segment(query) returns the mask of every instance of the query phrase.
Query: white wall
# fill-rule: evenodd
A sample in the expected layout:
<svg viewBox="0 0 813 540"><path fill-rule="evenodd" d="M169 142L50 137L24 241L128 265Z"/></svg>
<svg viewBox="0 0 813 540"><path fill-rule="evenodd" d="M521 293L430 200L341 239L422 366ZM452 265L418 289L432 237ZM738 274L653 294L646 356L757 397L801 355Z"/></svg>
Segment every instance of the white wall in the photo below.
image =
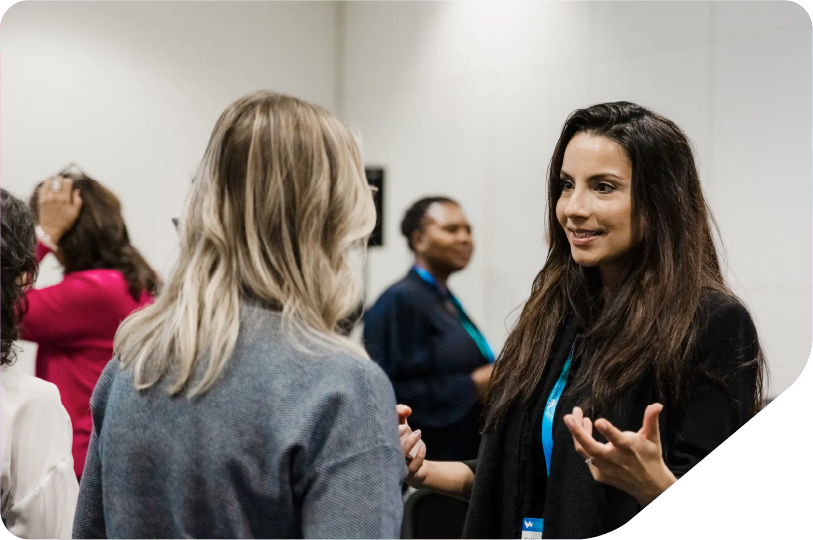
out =
<svg viewBox="0 0 813 540"><path fill-rule="evenodd" d="M811 344L811 24L803 9L791 2L701 3L458 2L68 3L23 2L12 7L0 23L0 141L0 184L26 197L35 183L75 160L120 195L133 240L155 267L165 274L174 256L176 238L170 220L178 214L190 180L218 115L234 98L260 88L271 88L309 99L340 113L362 136L367 163L386 166L386 247L369 253L369 301L406 271L411 259L398 230L403 211L415 198L435 192L460 198L474 225L478 247L470 269L453 279L452 286L493 343L500 346L544 259L545 170L561 125L571 110L602 101L627 99L650 107L679 122L696 144L704 184L727 245L732 284L752 308L771 364L773 396L788 386L801 371ZM55 264L45 264L41 284L59 279ZM21 361L30 368L30 347Z"/></svg>
<svg viewBox="0 0 813 540"><path fill-rule="evenodd" d="M26 199L35 184L75 160L93 176L110 186L122 200L131 238L153 266L165 275L174 259L177 238L170 219L178 216L189 184L218 116L227 105L242 95L265 87L287 92L334 109L336 104L336 75L337 6L330 2L261 3L159 2L20 2L9 9L0 26L0 93L2 97L0 179L3 187ZM40 284L59 280L58 265L52 260L43 267ZM31 371L32 346L27 346L19 362Z"/></svg>
<svg viewBox="0 0 813 540"><path fill-rule="evenodd" d="M752 309L769 360L772 397L788 387L801 372L811 348L811 85L811 22L803 8L790 2L652 2L542 3L348 2L343 12L344 49L341 111L350 125L362 133L366 160L386 167L385 246L369 254L369 301L404 274L412 260L399 233L399 223L408 205L423 195L441 193L460 199L474 226L477 249L471 267L452 280L452 286L491 341L500 344L544 261L545 170L563 122L570 111L599 102L624 99L646 105L676 121L695 143L704 185L728 251L730 283Z"/></svg>

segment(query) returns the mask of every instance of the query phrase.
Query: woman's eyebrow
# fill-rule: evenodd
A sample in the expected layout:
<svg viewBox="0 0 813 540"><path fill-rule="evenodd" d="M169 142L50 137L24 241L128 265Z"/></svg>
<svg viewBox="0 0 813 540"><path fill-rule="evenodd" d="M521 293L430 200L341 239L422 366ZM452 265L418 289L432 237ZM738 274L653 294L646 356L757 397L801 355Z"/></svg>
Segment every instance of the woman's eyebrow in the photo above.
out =
<svg viewBox="0 0 813 540"><path fill-rule="evenodd" d="M589 176L586 181L592 181L604 179L613 179L622 181L626 179L612 173L607 172L605 173L599 173ZM571 175L564 171L560 171L560 179L564 179L571 180L573 179Z"/></svg>

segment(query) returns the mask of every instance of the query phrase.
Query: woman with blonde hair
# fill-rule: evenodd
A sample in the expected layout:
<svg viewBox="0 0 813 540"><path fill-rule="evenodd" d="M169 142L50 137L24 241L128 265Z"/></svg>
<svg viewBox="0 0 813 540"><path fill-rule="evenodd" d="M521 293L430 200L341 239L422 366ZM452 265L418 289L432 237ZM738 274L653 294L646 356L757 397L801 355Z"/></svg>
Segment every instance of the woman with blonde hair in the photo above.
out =
<svg viewBox="0 0 813 540"><path fill-rule="evenodd" d="M181 253L175 268L153 304L125 320L116 336L114 358L102 374L91 401L93 430L72 534L77 538L398 537L402 511L400 484L406 474L397 434L394 393L385 374L360 349L337 331L338 322L354 310L361 296L360 262L376 216L356 141L348 129L324 109L288 96L263 91L242 98L227 108L217 122L179 224Z"/></svg>

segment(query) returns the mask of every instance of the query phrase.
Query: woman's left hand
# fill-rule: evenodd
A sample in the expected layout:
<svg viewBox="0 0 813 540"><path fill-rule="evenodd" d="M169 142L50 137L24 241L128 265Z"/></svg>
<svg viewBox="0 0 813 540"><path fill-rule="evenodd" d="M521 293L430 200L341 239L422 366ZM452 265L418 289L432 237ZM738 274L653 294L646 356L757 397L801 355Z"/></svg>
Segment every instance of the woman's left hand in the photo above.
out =
<svg viewBox="0 0 813 540"><path fill-rule="evenodd" d="M657 403L648 406L645 411L642 428L637 432L622 432L605 419L597 419L594 426L607 439L608 443L600 443L593 438L591 420L583 416L582 410L578 407L574 407L573 414L564 415L564 422L572 434L576 451L586 460L593 478L597 481L613 486L630 494L644 507L662 493L677 480L663 460L658 418L663 406Z"/></svg>

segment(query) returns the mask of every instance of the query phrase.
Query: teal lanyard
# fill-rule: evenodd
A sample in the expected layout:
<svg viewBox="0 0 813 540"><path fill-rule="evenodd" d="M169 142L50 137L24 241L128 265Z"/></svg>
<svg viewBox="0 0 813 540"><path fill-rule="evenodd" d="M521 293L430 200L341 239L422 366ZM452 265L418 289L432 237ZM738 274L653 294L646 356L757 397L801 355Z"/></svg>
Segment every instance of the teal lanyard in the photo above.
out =
<svg viewBox="0 0 813 540"><path fill-rule="evenodd" d="M493 351L483 335L473 324L463 309L462 305L457 298L448 291L442 292L433 275L425 269L416 265L412 267L422 279L435 287L442 296L449 299L455 308L457 313L457 318L466 331L475 342L482 355L486 358L489 363L493 363L495 358Z"/></svg>
<svg viewBox="0 0 813 540"><path fill-rule="evenodd" d="M575 347L574 343L568 358L557 381L548 398L543 417L541 433L542 445L546 463L546 469L549 477L551 459L553 444L553 436L552 432L555 413L560 398L566 384Z"/></svg>

